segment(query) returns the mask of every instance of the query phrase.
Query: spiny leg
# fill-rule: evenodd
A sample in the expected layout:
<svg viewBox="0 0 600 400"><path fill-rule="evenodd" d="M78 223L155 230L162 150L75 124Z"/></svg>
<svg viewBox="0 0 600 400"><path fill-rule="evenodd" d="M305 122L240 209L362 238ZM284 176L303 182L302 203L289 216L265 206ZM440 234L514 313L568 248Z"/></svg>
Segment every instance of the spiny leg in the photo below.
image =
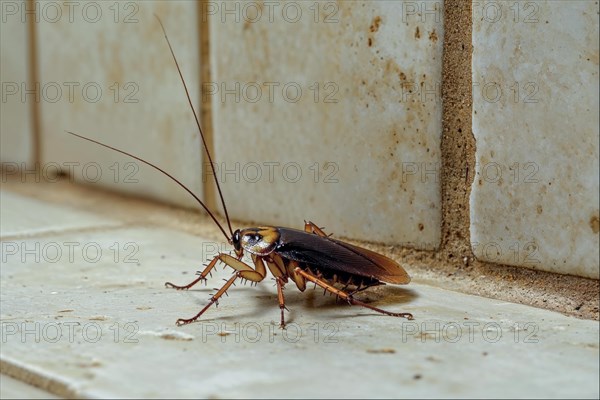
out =
<svg viewBox="0 0 600 400"><path fill-rule="evenodd" d="M169 288L173 288L177 290L185 290L189 289L197 283L202 280L206 280L206 277L211 271L219 260L221 255L217 255L217 256L213 258L209 264L208 263L206 267L199 275L199 277L194 280L190 283L182 286L176 285L170 282L165 282L165 287Z"/></svg>
<svg viewBox="0 0 600 400"><path fill-rule="evenodd" d="M324 237L328 237L332 235L327 235L322 229L315 224L310 221L304 221L305 223L305 232L317 234L319 236Z"/></svg>
<svg viewBox="0 0 600 400"><path fill-rule="evenodd" d="M359 285L357 288L349 293L347 293L351 296L353 296L355 294L365 290L372 287L384 285L386 284L383 282L379 282L378 280L378 282L367 284L366 284L362 286Z"/></svg>
<svg viewBox="0 0 600 400"><path fill-rule="evenodd" d="M341 290L336 288L323 280L302 269L298 267L295 270L296 273L302 276L307 280L312 282L335 295L340 297L344 299L353 305L357 305L368 308L375 311L386 315L398 317L402 317L406 318L410 320L414 319L411 313L395 313L391 312L372 306L360 301L353 298L352 296Z"/></svg>
<svg viewBox="0 0 600 400"><path fill-rule="evenodd" d="M245 279L254 282L259 282L263 280L266 275L266 271L264 265L259 257L253 258L256 270L240 260L227 254L221 253L214 258L204 271L214 267L213 262L215 265L218 260L222 261L226 265L236 270L235 274L226 282L224 286L215 293L211 298L209 302L198 314L191 318L187 319L178 319L176 323L179 326L188 324L195 321L212 305L218 302L218 299L227 291L237 278Z"/></svg>
<svg viewBox="0 0 600 400"><path fill-rule="evenodd" d="M181 318L176 321L176 325L180 326L185 325L191 323L195 321L212 305L217 302L220 297L225 293L234 282L237 278L241 277L240 272L238 272L228 280L222 288L218 290L216 294L212 296L208 304L197 314L193 317L188 319L181 319Z"/></svg>
<svg viewBox="0 0 600 400"><path fill-rule="evenodd" d="M285 306L285 301L283 292L285 284L288 282L288 278L286 274L286 265L280 256L276 254L272 254L266 257L263 257L252 255L255 265L261 264L264 270L264 263L266 263L269 270L274 277L277 285L278 298L281 314L280 328L285 330L284 310L288 310Z"/></svg>
<svg viewBox="0 0 600 400"><path fill-rule="evenodd" d="M206 267L199 275L200 276L187 285L181 286L176 285L170 282L166 282L165 285L168 288L173 288L177 290L186 290L190 288L200 281L205 280L219 260L238 271L254 271L252 268L243 262L225 253L220 253L212 259L210 263ZM265 274L264 265L259 266L253 256L254 263L257 267L256 271L264 278Z"/></svg>
<svg viewBox="0 0 600 400"><path fill-rule="evenodd" d="M295 269L300 266L299 265L296 261L290 260L289 261L286 265L286 272L288 277L291 278L301 292L304 292L306 288L306 280L300 275L296 274Z"/></svg>
<svg viewBox="0 0 600 400"><path fill-rule="evenodd" d="M278 295L279 306L281 311L281 315L280 328L285 330L285 326L284 311L288 309L285 305L285 301L284 294L283 292L285 283L284 282L282 278L278 277L274 279L276 279Z"/></svg>

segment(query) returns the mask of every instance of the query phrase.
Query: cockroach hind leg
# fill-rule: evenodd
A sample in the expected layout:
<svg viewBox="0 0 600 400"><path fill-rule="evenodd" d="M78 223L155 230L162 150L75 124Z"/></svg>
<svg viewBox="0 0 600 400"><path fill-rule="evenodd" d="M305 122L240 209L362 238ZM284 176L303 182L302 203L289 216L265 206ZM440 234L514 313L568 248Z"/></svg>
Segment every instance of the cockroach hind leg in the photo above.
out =
<svg viewBox="0 0 600 400"><path fill-rule="evenodd" d="M360 286L359 286L354 290L349 293L350 296L353 296L355 294L365 290L372 287L385 285L385 283L383 282L378 281L378 282L367 284ZM346 287L342 290L345 290L347 286L346 284Z"/></svg>
<svg viewBox="0 0 600 400"><path fill-rule="evenodd" d="M305 227L304 228L306 233L313 233L319 236L324 237L328 237L333 235L329 233L329 235L325 233L322 227L318 227L317 225L310 221L305 220L304 223L305 223Z"/></svg>
<svg viewBox="0 0 600 400"><path fill-rule="evenodd" d="M370 305L355 299L353 297L342 290L336 288L322 279L299 267L296 267L294 271L305 278L305 279L310 281L345 300L351 305L358 305L388 316L401 317L411 320L415 319L411 313L396 313L387 311Z"/></svg>
<svg viewBox="0 0 600 400"><path fill-rule="evenodd" d="M414 318L412 314L410 313L396 313L384 310L370 305L355 299L351 296L349 296L348 301L351 305L357 305L368 308L379 313L390 316L397 317L407 318L409 320L413 320Z"/></svg>

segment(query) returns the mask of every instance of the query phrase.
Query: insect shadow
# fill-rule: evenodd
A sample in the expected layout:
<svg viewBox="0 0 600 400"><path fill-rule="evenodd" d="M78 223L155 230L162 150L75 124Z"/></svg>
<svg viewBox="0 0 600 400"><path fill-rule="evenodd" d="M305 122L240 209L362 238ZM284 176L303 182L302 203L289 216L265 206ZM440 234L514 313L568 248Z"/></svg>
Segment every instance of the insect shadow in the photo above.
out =
<svg viewBox="0 0 600 400"><path fill-rule="evenodd" d="M292 292L286 295L286 304L291 306L287 319L287 324L296 322L295 306L299 305L309 312L329 310L339 310L340 306L349 305L346 301L336 297L328 292L322 292L318 286L314 288L308 287L305 293L299 292ZM241 318L260 318L268 315L269 306L277 299L277 293L270 291L268 285L260 285L253 287L244 285L236 289L236 296L252 298L252 307L248 307L253 311L239 312L235 315L228 315L217 318L209 318L202 321L214 321L220 319L227 321L237 321ZM380 305L397 305L411 302L420 297L415 290L386 285L371 289L368 293L364 292L359 296L365 304L376 303ZM352 308L355 312L338 315L332 315L331 318L339 319L370 316L375 314L362 312L358 309ZM207 287L201 287L190 291L190 293L202 293L215 291ZM202 307L205 301L200 298L196 298L195 303ZM260 293L256 293L257 289Z"/></svg>

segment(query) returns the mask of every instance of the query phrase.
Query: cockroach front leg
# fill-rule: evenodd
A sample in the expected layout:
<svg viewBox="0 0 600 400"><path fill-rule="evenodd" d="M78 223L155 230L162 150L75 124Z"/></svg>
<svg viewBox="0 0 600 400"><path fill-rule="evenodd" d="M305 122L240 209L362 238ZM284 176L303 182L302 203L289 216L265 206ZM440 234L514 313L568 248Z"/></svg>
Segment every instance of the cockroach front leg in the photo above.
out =
<svg viewBox="0 0 600 400"><path fill-rule="evenodd" d="M200 273L198 278L186 285L182 286L176 285L170 282L166 282L165 285L168 288L173 288L177 290L185 290L189 289L202 280L207 281L206 277L210 274L212 270L216 265L218 261L221 261L228 265L237 270L248 270L238 264L244 265L251 270L254 270L249 266L244 263L224 253L221 253L212 259L210 263L206 265L205 269ZM264 264L259 268L257 268L258 272L264 270ZM253 258L255 265L258 261ZM225 261L229 259L229 263ZM265 274L263 272L263 279ZM234 260L233 262L230 260Z"/></svg>
<svg viewBox="0 0 600 400"><path fill-rule="evenodd" d="M211 305L215 304L222 295L226 293L226 292L235 281L236 279L241 277L241 272L238 272L228 280L211 298L209 302L198 314L193 317L189 319L181 319L181 318L176 321L176 325L179 326L185 325L193 322L197 320Z"/></svg>
<svg viewBox="0 0 600 400"><path fill-rule="evenodd" d="M222 261L226 265L232 268L236 271L234 275L226 281L226 282L210 299L208 304L197 314L193 317L188 319L178 319L176 323L179 326L185 325L194 322L199 319L202 314L212 305L218 302L219 298L234 284L235 280L239 278L258 283L264 279L266 275L266 269L259 257L253 257L253 259L256 269L253 269L252 267L238 259L224 253L219 253L209 264L202 273L200 278L202 278L205 273L208 274L218 261ZM189 287L201 279L199 279L197 279L188 286Z"/></svg>
<svg viewBox="0 0 600 400"><path fill-rule="evenodd" d="M210 273L220 259L221 254L217 255L210 263L206 265L205 269L200 273L198 277L190 283L182 286L176 285L170 282L166 282L165 285L168 288L173 288L177 290L187 290L189 289L202 280L206 281L206 278Z"/></svg>
<svg viewBox="0 0 600 400"><path fill-rule="evenodd" d="M403 317L411 320L415 318L409 313L395 313L391 312L372 306L360 301L355 299L349 294L342 290L336 288L320 278L298 267L293 271L297 274L303 277L307 280L312 282L333 294L341 298L346 300L349 304L362 306L383 314L396 317Z"/></svg>

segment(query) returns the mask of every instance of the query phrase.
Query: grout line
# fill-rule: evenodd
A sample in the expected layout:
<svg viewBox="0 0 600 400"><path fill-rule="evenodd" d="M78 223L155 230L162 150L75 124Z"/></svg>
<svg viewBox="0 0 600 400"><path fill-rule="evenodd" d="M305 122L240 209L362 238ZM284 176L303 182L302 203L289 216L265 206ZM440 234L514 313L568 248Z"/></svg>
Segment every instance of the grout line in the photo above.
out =
<svg viewBox="0 0 600 400"><path fill-rule="evenodd" d="M29 70L28 79L38 91L39 89L35 84L39 81L37 47L36 32L37 34L35 19L29 18L27 22L28 42L28 46ZM33 154L29 156L32 157L35 169L39 169L41 164L41 152L42 144L40 116L41 108L39 102L33 101L30 105L30 110L32 117L32 140ZM36 9L38 5L34 0L27 0L25 5L28 10ZM36 93L36 100L40 93Z"/></svg>
<svg viewBox="0 0 600 400"><path fill-rule="evenodd" d="M200 120L203 128L208 149L213 157L215 156L214 136L214 132L212 116L212 96L205 102L202 89L205 82L211 82L210 32L210 19L207 14L209 7L205 7L205 3L212 0L202 0L198 5L198 21L199 31L198 31L200 47L199 49L200 55ZM214 177L205 173L204 169L207 167L208 159L200 142L200 151L202 156L203 198L208 208L212 210L216 210L217 198Z"/></svg>
<svg viewBox="0 0 600 400"><path fill-rule="evenodd" d="M475 140L472 130L472 9L461 2L444 2L444 27L442 79L443 117L441 147L442 162L441 174L442 210L441 241L440 252L444 260L454 263L473 258L470 240L470 194L475 168Z"/></svg>

